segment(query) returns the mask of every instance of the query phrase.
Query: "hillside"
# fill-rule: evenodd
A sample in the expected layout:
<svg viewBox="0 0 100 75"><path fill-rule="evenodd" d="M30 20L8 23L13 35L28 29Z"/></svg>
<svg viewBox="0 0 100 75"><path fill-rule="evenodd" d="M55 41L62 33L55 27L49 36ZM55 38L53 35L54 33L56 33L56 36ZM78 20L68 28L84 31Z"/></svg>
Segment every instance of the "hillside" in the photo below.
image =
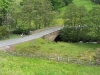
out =
<svg viewBox="0 0 100 75"><path fill-rule="evenodd" d="M79 6L83 5L89 10L93 7L97 5L97 4L94 3L90 0L73 0L73 3Z"/></svg>

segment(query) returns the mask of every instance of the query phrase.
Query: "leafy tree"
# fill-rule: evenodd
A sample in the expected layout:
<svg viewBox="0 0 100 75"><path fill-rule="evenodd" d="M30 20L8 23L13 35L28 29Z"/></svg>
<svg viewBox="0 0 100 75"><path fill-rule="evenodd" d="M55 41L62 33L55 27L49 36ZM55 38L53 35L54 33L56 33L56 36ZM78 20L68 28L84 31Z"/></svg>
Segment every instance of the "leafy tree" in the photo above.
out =
<svg viewBox="0 0 100 75"><path fill-rule="evenodd" d="M42 26L47 27L45 26L49 26L53 19L54 19L55 13L53 10L53 8L51 2L48 0L33 0L35 1L31 0L24 0L23 5L22 3L23 7L22 5L23 9L22 7L22 13L21 17L24 18L21 20L23 20L29 24L30 26L31 24L31 22L34 21L35 27L37 29L41 27Z"/></svg>
<svg viewBox="0 0 100 75"><path fill-rule="evenodd" d="M72 40L70 39L68 39L72 41L75 40L76 38L76 41L79 41L80 39L84 41L100 41L100 37L99 39L100 35L100 22L99 24L100 20L100 13L99 9L100 11L100 6L97 6L93 8L93 9L88 12L87 11L85 7L83 6L77 7L76 5L72 4L70 4L67 8L66 12L65 13L64 19L65 23L65 26L67 26L67 28L65 27L61 32L61 34L64 34L60 36L64 38L62 39L66 38L65 35L67 35L67 38L72 37L70 38L74 37L73 38ZM72 31L67 31L67 30L71 30Z"/></svg>
<svg viewBox="0 0 100 75"><path fill-rule="evenodd" d="M99 5L94 7L93 6L92 10L89 11L89 16L91 20L92 24L92 25L97 26L99 26L100 24L100 6Z"/></svg>
<svg viewBox="0 0 100 75"><path fill-rule="evenodd" d="M50 26L50 24L53 20L55 17L56 13L57 12L53 11L53 7L50 1L48 0L36 0L35 2L37 3L34 3L34 8L36 12L34 13L37 15L34 15L34 18L35 22L37 17L38 19L37 20L39 20L39 18L42 25L43 23L44 27ZM36 4L39 3L39 5ZM38 21L38 22L39 22L40 21ZM39 27L40 29L40 26Z"/></svg>
<svg viewBox="0 0 100 75"><path fill-rule="evenodd" d="M0 25L3 25L3 22L5 18L5 14L6 15L9 4L9 1L7 0L0 0Z"/></svg>
<svg viewBox="0 0 100 75"><path fill-rule="evenodd" d="M88 13L86 7L84 6L79 6L78 9L78 13L79 17L78 15L79 20L78 18L79 22L78 24L82 26L82 25L86 24L88 17L87 18Z"/></svg>
<svg viewBox="0 0 100 75"><path fill-rule="evenodd" d="M65 24L64 22L65 25L74 26L78 23L76 23L77 21L79 16L78 13L78 8L75 4L71 4L67 7L64 17Z"/></svg>
<svg viewBox="0 0 100 75"><path fill-rule="evenodd" d="M19 14L19 19L20 19L22 23L21 24L24 29L24 25L29 25L29 29L31 30L32 26L31 28L31 23L33 19L33 15L34 7L34 3L33 2L35 1L31 0L24 0L23 3L22 7L22 11L20 12L19 12L18 16Z"/></svg>
<svg viewBox="0 0 100 75"><path fill-rule="evenodd" d="M79 7L74 4L70 4L67 8L65 13L64 18L65 25L73 26L80 25L84 25L86 22L85 23L86 19L85 21L87 13L87 9L83 6L81 6Z"/></svg>
<svg viewBox="0 0 100 75"><path fill-rule="evenodd" d="M92 10L89 11L89 13L90 21L95 30L94 32L95 32L98 40L100 41L100 37L99 39L100 35L100 6L99 5L94 7L93 6Z"/></svg>

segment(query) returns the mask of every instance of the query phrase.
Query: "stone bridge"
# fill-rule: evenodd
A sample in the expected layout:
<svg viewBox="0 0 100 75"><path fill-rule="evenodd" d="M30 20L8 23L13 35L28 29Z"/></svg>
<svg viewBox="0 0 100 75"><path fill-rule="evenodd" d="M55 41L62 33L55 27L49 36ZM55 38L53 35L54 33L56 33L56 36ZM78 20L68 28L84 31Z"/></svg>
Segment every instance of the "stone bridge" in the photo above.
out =
<svg viewBox="0 0 100 75"><path fill-rule="evenodd" d="M17 44L18 44L22 42L30 41L35 39L40 38L42 37L52 41L59 35L59 32L62 27L52 27L52 28L41 31L34 33L28 36L18 38L5 40L4 41L0 41L0 48L5 47L11 46Z"/></svg>
<svg viewBox="0 0 100 75"><path fill-rule="evenodd" d="M45 35L42 37L51 41L54 41L55 39L59 34L60 30L58 30L56 31Z"/></svg>

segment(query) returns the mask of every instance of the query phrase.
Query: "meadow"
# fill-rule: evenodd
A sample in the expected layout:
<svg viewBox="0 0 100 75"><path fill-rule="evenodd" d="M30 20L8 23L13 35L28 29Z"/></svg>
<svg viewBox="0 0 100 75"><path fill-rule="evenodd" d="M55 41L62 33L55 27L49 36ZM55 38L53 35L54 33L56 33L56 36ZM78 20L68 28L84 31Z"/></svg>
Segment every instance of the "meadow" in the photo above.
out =
<svg viewBox="0 0 100 75"><path fill-rule="evenodd" d="M99 72L100 68L99 66L90 66L74 64L75 63L71 64L66 62L59 62L51 60L44 59L31 57L24 56L20 56L12 55L13 54L5 51L0 51L0 75L99 75L100 71ZM76 57L82 53L86 52L87 51L92 51L96 49L96 48L100 48L100 44L85 44L71 43L59 42L57 43L53 42L40 38L38 39L37 39L33 41L28 42L19 44L20 45L16 45L14 51L12 52L18 52L22 53L24 52L29 54L32 53L36 52L44 54L44 55L47 54L56 55L54 54L62 55L66 55L66 54L70 56Z"/></svg>
<svg viewBox="0 0 100 75"><path fill-rule="evenodd" d="M27 54L31 53L35 54L36 53L46 55L50 55L54 56L52 55L56 56L57 55L64 56L77 57L82 55L83 53L85 57L86 54L87 56L89 57L94 55L94 51L98 48L100 48L100 44L94 44L80 43L73 43L59 42L55 43L57 42L52 42L48 40L40 38L38 39L37 39L33 41L22 43L15 46L14 52L24 54L22 53L27 53ZM90 56L87 55L88 53Z"/></svg>

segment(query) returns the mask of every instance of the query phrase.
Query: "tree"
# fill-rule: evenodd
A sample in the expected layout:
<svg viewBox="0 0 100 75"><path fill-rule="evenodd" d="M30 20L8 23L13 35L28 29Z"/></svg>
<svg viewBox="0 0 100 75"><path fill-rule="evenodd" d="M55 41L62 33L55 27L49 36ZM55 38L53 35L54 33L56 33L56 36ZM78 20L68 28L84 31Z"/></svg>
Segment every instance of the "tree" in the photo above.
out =
<svg viewBox="0 0 100 75"><path fill-rule="evenodd" d="M9 1L7 0L0 0L0 25L3 25L3 22L5 18L5 14L6 15L9 4Z"/></svg>
<svg viewBox="0 0 100 75"><path fill-rule="evenodd" d="M32 26L31 28L31 23L33 19L33 15L34 7L34 1L32 0L24 0L23 3L22 7L22 11L20 12L19 13L19 17L22 22L22 24L21 22L23 29L24 27L24 25L28 25L30 30L31 30Z"/></svg>
<svg viewBox="0 0 100 75"><path fill-rule="evenodd" d="M98 40L99 42L100 40L99 36L100 38L100 6L99 5L94 7L93 6L92 10L89 11L89 13L90 21L92 25L95 29L95 33L97 34L96 37Z"/></svg>
<svg viewBox="0 0 100 75"><path fill-rule="evenodd" d="M92 10L89 11L89 15L91 19L91 23L92 22L94 26L99 26L100 24L100 6L99 5L94 7L93 6Z"/></svg>
<svg viewBox="0 0 100 75"><path fill-rule="evenodd" d="M78 9L78 13L79 17L78 15L79 20L78 18L79 22L78 24L82 26L82 25L86 24L86 22L88 18L87 17L88 13L86 7L84 6L79 6Z"/></svg>
<svg viewBox="0 0 100 75"><path fill-rule="evenodd" d="M69 5L66 10L64 18L64 24L66 25L73 26L77 25L77 21L79 16L78 13L78 7L74 4L69 4Z"/></svg>
<svg viewBox="0 0 100 75"><path fill-rule="evenodd" d="M66 10L64 18L65 24L65 25L74 26L78 25L76 26L80 25L84 25L86 22L85 23L86 19L85 21L87 13L87 9L83 6L81 6L79 7L74 4L69 4Z"/></svg>
<svg viewBox="0 0 100 75"><path fill-rule="evenodd" d="M55 13L53 10L53 8L51 2L48 0L33 0L35 1L31 0L24 0L23 6L21 7L23 7L22 10L23 15L22 15L24 19L23 20L28 23L30 23L29 25L31 25L32 20L33 22L34 20L35 28L37 29L42 27L40 26L45 26L43 27L49 26L53 19L54 19Z"/></svg>

